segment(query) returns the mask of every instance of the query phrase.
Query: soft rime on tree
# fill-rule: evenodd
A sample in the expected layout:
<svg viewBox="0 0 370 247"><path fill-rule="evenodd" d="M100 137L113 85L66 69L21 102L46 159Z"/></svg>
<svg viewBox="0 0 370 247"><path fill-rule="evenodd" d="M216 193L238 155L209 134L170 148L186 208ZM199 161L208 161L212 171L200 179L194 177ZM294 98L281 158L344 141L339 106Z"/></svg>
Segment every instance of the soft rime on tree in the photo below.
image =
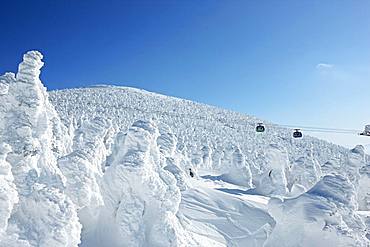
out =
<svg viewBox="0 0 370 247"><path fill-rule="evenodd" d="M12 167L12 172L18 193L18 204L12 211L9 221L11 225L7 229L12 229L14 237L4 240L7 245L57 246L76 245L80 242L79 235L81 227L78 221L76 210L72 202L63 194L65 179L57 166L56 159L58 154L51 150L59 146L59 153L66 149L61 146L69 142L63 142L63 134L58 117L53 107L49 102L47 93L39 78L40 70L43 65L41 53L34 51L30 51L24 55L23 62L19 65L19 69L15 79L10 73L1 79L8 81L8 89L5 95L1 96L0 101L3 106L1 114L3 114L1 129L1 141L9 144L12 152L8 153L7 160ZM51 225L52 221L57 221L58 225ZM53 233L59 231L58 235Z"/></svg>

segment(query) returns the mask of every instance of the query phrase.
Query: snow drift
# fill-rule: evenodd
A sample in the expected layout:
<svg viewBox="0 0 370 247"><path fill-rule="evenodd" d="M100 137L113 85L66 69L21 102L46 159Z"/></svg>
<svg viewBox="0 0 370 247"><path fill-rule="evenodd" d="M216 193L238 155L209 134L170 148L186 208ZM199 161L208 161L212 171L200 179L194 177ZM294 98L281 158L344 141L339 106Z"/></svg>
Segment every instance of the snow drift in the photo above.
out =
<svg viewBox="0 0 370 247"><path fill-rule="evenodd" d="M43 55L36 51L25 53L17 74L7 73L0 77L0 246L212 246L323 246L329 244L336 246L369 246L370 164L360 145L351 150L308 136L293 141L289 130L278 127L270 127L263 134L254 132L255 124L262 121L257 118L206 105L131 88L103 86L47 92L39 78Z"/></svg>
<svg viewBox="0 0 370 247"><path fill-rule="evenodd" d="M368 246L369 242L365 236L366 227L359 215L355 213L357 206L355 190L354 186L344 177L340 175L327 175L320 180L315 186L306 193L296 198L286 200L281 202L279 199L271 199L269 205L269 211L277 223L272 234L264 246L276 246L276 243L280 243L279 246L334 246Z"/></svg>

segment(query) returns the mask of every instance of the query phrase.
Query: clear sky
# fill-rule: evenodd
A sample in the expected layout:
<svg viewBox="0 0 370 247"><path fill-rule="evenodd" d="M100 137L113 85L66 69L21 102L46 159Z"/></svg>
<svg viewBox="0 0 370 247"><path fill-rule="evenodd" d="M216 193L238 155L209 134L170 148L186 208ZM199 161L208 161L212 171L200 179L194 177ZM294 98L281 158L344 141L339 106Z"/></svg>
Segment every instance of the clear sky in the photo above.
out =
<svg viewBox="0 0 370 247"><path fill-rule="evenodd" d="M48 89L57 89L86 86L94 84L112 84L130 86L219 106L253 115L282 124L341 128L362 129L364 124L370 123L370 0L315 0L289 1L227 0L137 1L100 1L89 0L72 1L51 0L40 1L1 1L0 28L0 73L15 71L23 53L32 49L40 50L44 55L45 66L42 72L42 80Z"/></svg>

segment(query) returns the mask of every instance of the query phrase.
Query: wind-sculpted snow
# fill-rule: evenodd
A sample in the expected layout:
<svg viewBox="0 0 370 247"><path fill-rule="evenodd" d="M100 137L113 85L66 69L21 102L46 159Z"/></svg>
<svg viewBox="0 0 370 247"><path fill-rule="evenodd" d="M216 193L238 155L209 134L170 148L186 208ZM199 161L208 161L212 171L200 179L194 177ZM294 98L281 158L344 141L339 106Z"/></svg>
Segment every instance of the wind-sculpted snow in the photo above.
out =
<svg viewBox="0 0 370 247"><path fill-rule="evenodd" d="M366 162L366 158L364 152L364 146L356 146L350 153L347 168L352 172L349 172L350 176L350 181L356 186L358 203L359 205L359 210L364 211L370 211L370 162ZM369 230L370 233L370 227Z"/></svg>
<svg viewBox="0 0 370 247"><path fill-rule="evenodd" d="M131 88L100 86L101 87L55 91L50 92L50 98L66 126L70 126L73 122L82 119L92 119L96 116L112 119L115 134L120 131L125 133L135 120L155 118L160 129L166 126L170 128L172 133L177 139L176 150L190 160L188 166L200 171L205 170L212 171L213 175L218 175L220 179L225 179L230 182L243 183L246 187L250 187L248 175L250 169L254 183L252 186L257 186L256 181L262 175L268 175L271 169L266 171L264 156L271 144L277 145L283 149L283 154L288 161L288 167L293 164L293 174L300 173L300 164L311 168L298 178L286 178L288 184L288 190L300 187L308 189L320 178L320 169L316 166L332 160L343 162L349 150L308 136L296 141L291 136L290 130L268 124L266 132L261 134L255 132L256 123L262 121L253 117L185 100L169 97ZM280 190L281 196L286 194L285 189ZM274 177L278 175L276 171L271 173ZM238 155L244 160L236 159ZM238 173L239 178L233 176ZM283 174L280 179L285 179ZM272 176L267 176L267 181ZM235 174L230 176L230 172Z"/></svg>
<svg viewBox="0 0 370 247"><path fill-rule="evenodd" d="M241 114L185 100L160 95L136 89L120 87L99 86L92 88L65 90L50 92L51 99L66 126L81 119L92 119L96 116L112 119L113 129L123 140L132 123L141 119L155 119L160 133L157 143L160 151L159 160L163 168L173 174L181 191L185 192L192 187L188 174L190 170L195 174L195 179L208 178L221 183L229 183L240 186L245 190L252 188L251 192L269 196L288 197L299 196L309 190L325 175L333 173L340 174L349 179L357 175L344 167L349 165L358 168L365 165L358 163L356 159L350 163L352 153L341 147L307 136L298 140L292 139L290 131L267 123L267 130L263 134L255 132L255 126L259 119ZM357 190L362 199L358 198L359 204L364 205L369 197L366 191L368 183L363 174L352 183L358 183ZM121 150L116 140L112 147L112 154L107 158L106 166L112 166L112 160Z"/></svg>
<svg viewBox="0 0 370 247"><path fill-rule="evenodd" d="M333 159L327 162L322 166L322 170L324 174L332 174L330 173L340 174L348 178L350 182L354 187L356 191L357 199L359 206L359 210L370 210L370 162L366 159L369 158L365 155L364 146L358 145L347 153L342 159L338 160Z"/></svg>
<svg viewBox="0 0 370 247"><path fill-rule="evenodd" d="M359 210L363 210L370 211L370 163L360 169L360 171L361 177L359 181L358 198L359 206Z"/></svg>
<svg viewBox="0 0 370 247"><path fill-rule="evenodd" d="M120 246L124 243L128 246L196 246L181 225L175 215L181 199L181 195L173 176L160 165L159 150L156 142L159 132L154 122L136 121L129 130L127 134L117 141L116 145L120 145L120 152L114 154L111 164L104 175L103 184L104 205L93 236L88 236L88 243L94 242L98 246ZM104 231L100 228L109 229L110 235L98 235Z"/></svg>
<svg viewBox="0 0 370 247"><path fill-rule="evenodd" d="M259 154L259 163L257 164L259 168L254 175L254 183L256 187L255 191L263 195L267 195L284 196L288 193L286 172L289 168L289 162L288 155L285 149L278 145L273 144L267 147L265 152Z"/></svg>
<svg viewBox="0 0 370 247"><path fill-rule="evenodd" d="M173 174L177 182L177 186L181 191L185 191L188 187L187 179L186 173L192 168L188 166L190 162L180 151L176 150L177 144L177 139L168 125L162 124L159 129L159 136L157 139L157 144L159 149L161 162L161 166L166 170Z"/></svg>
<svg viewBox="0 0 370 247"><path fill-rule="evenodd" d="M314 157L312 149L306 151L302 156L293 162L289 170L289 175L286 177L289 179L288 183L288 187L292 191L297 191L297 185L298 186L303 186L304 190L308 190L314 186L321 177L321 167L319 163L315 157ZM303 190L298 189L299 191Z"/></svg>
<svg viewBox="0 0 370 247"><path fill-rule="evenodd" d="M185 100L169 97L131 88L102 86L92 88L64 90L47 93L39 78L43 56L35 50L25 54L17 74L7 73L0 78L0 246L114 246L142 247L209 246L324 246L328 244L335 246L369 246L370 233L370 158L364 154L362 145L350 150L307 136L300 139L292 139L290 130L267 123L265 133L255 133L257 118Z"/></svg>
<svg viewBox="0 0 370 247"><path fill-rule="evenodd" d="M6 157L11 150L8 144L1 144L0 147L0 206L0 236L2 237L4 236L8 226L8 221L10 217L13 210L14 205L18 202L18 196L14 182L13 176L11 172L11 168L10 164L6 161Z"/></svg>
<svg viewBox="0 0 370 247"><path fill-rule="evenodd" d="M277 246L276 243L283 247L310 246L369 246L370 242L365 236L366 226L359 216L354 211L357 207L355 189L348 179L340 175L327 175L322 178L313 188L306 193L296 198L283 201L276 199L270 200L269 207L269 211L276 221L276 226L273 231L265 246Z"/></svg>
<svg viewBox="0 0 370 247"><path fill-rule="evenodd" d="M243 186L248 189L253 187L252 182L252 176L250 168L248 163L246 163L245 157L244 155L239 148L235 148L234 152L232 153L231 160L227 162L222 163L229 166L228 172L219 177L221 180L234 184L238 185Z"/></svg>
<svg viewBox="0 0 370 247"><path fill-rule="evenodd" d="M88 207L97 207L103 204L102 196L100 190L99 183L103 175L105 169L102 165L106 159L109 147L108 143L103 142L108 139L110 131L110 122L98 117L97 117L90 121L84 121L79 128L75 131L72 149L74 151L58 160L58 165L64 175L67 179L66 186L66 193L79 208Z"/></svg>
<svg viewBox="0 0 370 247"><path fill-rule="evenodd" d="M16 81L15 76L13 73L5 73L4 75L0 76L0 95L4 95L8 94L9 89L9 85L10 83L14 83Z"/></svg>
<svg viewBox="0 0 370 247"><path fill-rule="evenodd" d="M114 132L124 140L132 123L140 119L155 119L161 134L157 140L160 155L158 159L162 167L176 178L177 186L184 193L192 187L188 173L191 169L196 179L207 178L216 182L234 184L245 190L252 188L251 193L257 193L261 195L285 198L302 195L316 185L322 176L334 173L339 174L350 180L359 196L357 200L362 209L367 209L369 195L367 191L369 184L364 172L360 174L358 170L365 165L356 158L356 154L336 145L307 136L299 140L292 139L290 130L268 125L266 133L256 133L254 129L258 119L237 113L184 100L159 95L136 89L119 87L96 87L91 88L55 91L50 93L51 99L60 115L63 122L68 126L74 121L82 119L92 119L97 115L106 117L112 120ZM112 154L108 157L106 165L112 167L112 157L123 151L115 140L112 149ZM358 208L350 208L348 212L354 212ZM133 201L137 201L131 195L127 195ZM300 204L299 211L306 204Z"/></svg>
<svg viewBox="0 0 370 247"><path fill-rule="evenodd" d="M11 166L11 171L18 197L11 200L8 209L12 211L6 228L9 238L0 239L1 246L16 246L20 245L43 246L66 246L78 244L80 227L74 205L63 193L65 178L57 167L56 157L67 149L68 140L62 137L63 130L56 112L48 100L48 95L39 78L40 69L43 65L42 56L39 52L31 51L24 55L23 61L19 66L19 70L15 78L11 73L1 79L8 84L8 89L0 98L1 109L0 114L2 124L0 126L0 143L6 143L11 151L7 151L6 160ZM8 189L9 196L17 194ZM18 200L18 202L12 209L11 204ZM12 182L12 177L8 175L8 182Z"/></svg>

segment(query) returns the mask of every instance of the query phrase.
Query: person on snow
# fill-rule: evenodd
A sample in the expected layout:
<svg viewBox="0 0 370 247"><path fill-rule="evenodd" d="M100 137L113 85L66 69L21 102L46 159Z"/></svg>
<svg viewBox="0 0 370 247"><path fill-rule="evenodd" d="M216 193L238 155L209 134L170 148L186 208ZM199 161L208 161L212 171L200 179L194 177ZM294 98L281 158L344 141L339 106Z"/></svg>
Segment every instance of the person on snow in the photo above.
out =
<svg viewBox="0 0 370 247"><path fill-rule="evenodd" d="M194 177L195 174L194 173L190 167L189 170L189 175L192 177Z"/></svg>

